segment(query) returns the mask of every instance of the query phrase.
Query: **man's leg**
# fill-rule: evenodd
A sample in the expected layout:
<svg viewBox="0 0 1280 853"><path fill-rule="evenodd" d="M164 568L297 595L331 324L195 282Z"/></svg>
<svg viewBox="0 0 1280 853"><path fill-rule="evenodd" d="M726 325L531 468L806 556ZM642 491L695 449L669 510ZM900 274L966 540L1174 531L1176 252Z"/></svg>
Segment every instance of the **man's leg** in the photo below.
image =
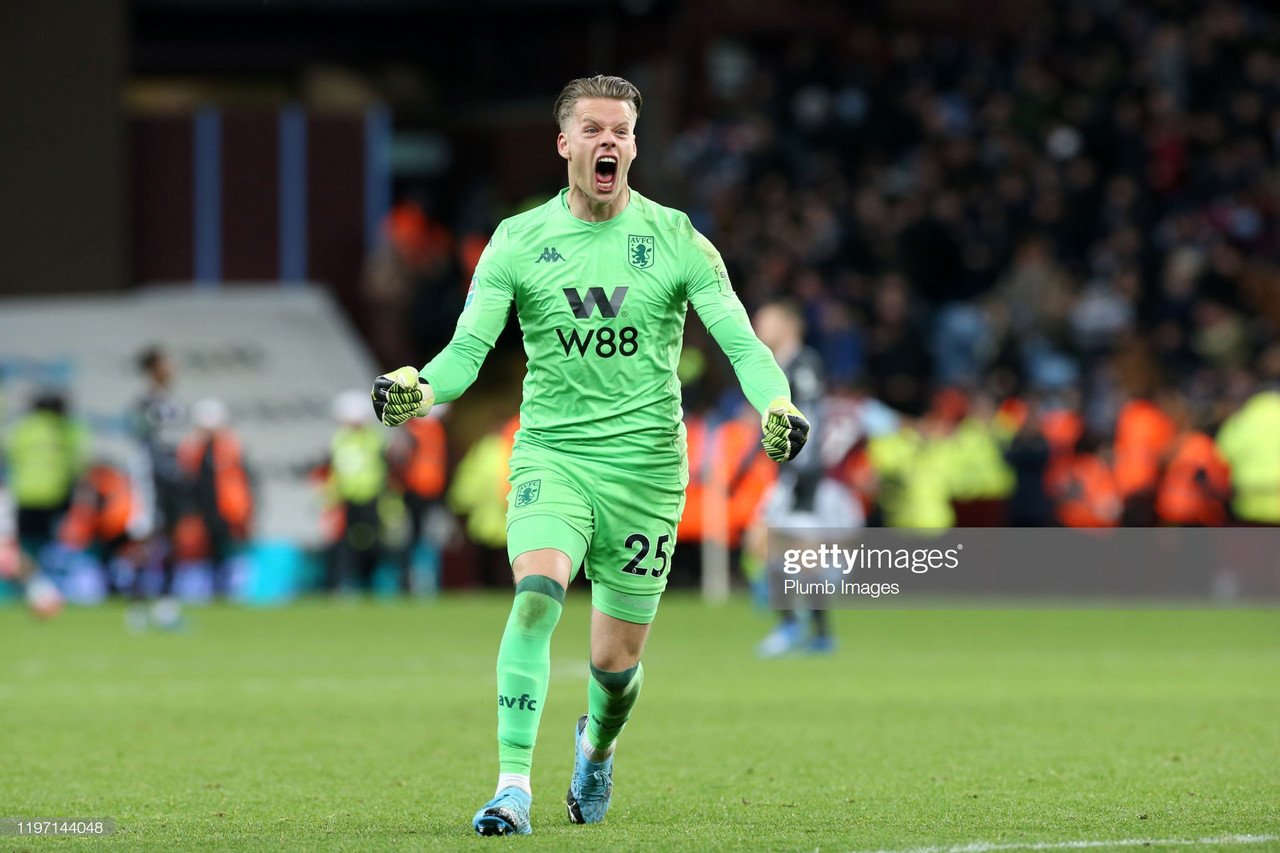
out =
<svg viewBox="0 0 1280 853"><path fill-rule="evenodd" d="M26 509L19 508L17 512L18 530L18 545L17 578L23 583L27 602L33 613L42 618L50 618L60 610L63 604L63 598L56 586L45 575L40 561L47 545L56 539L56 523L62 510Z"/></svg>
<svg viewBox="0 0 1280 853"><path fill-rule="evenodd" d="M39 563L28 554L20 545L17 550L16 578L23 584L27 604L35 615L40 618L53 618L61 609L65 601L56 586L42 573Z"/></svg>
<svg viewBox="0 0 1280 853"><path fill-rule="evenodd" d="M587 758L601 762L612 754L616 741L627 721L638 697L643 681L643 668L639 660L651 626L623 621L598 610L593 610L591 632L591 677L588 683L588 717L583 745Z"/></svg>
<svg viewBox="0 0 1280 853"><path fill-rule="evenodd" d="M592 583L591 674L588 685L588 713L579 719L575 735L575 763L565 803L572 823L595 823L604 819L612 798L614 747L637 702L644 679L640 658L672 570L671 557L685 497L686 478L680 465L665 472L638 464L634 469L621 468L611 471L609 478L592 481L592 499L596 528L584 570Z"/></svg>
<svg viewBox="0 0 1280 853"><path fill-rule="evenodd" d="M397 555L397 567L399 575L399 586L401 594L408 595L413 591L412 575L414 559L422 538L429 502L419 494L409 491L404 494L404 505L409 527L408 538Z"/></svg>
<svg viewBox="0 0 1280 853"><path fill-rule="evenodd" d="M536 736L548 687L550 668L550 639L562 608L564 591L584 559L594 531L593 513L585 495L558 453L520 452L519 446L512 456L511 490L507 509L507 550L516 584L516 595L500 648L497 668L498 700L499 781L497 795L476 814L472 825L480 835L531 833L528 815L530 803L529 776Z"/></svg>
<svg viewBox="0 0 1280 853"><path fill-rule="evenodd" d="M142 632L149 628L148 599L146 586L147 576L154 562L153 556L155 549L153 536L139 544L139 554L137 559L133 561L133 572L129 582L128 596L129 602L125 617L126 625L131 631Z"/></svg>
<svg viewBox="0 0 1280 853"><path fill-rule="evenodd" d="M549 681L551 636L559 619L571 570L568 555L554 549L541 549L520 554L512 565L516 594L499 649L497 668L499 702L498 713L498 731L500 775L516 777L511 783L527 790L533 750Z"/></svg>
<svg viewBox="0 0 1280 853"><path fill-rule="evenodd" d="M499 775L495 797L483 806L472 822L476 832L483 835L528 834L531 830L528 811L531 801L530 772L536 736L548 687L550 668L550 641L561 614L565 591L572 572L571 557L557 549L546 548L523 552L511 564L515 581L515 597L499 648L497 667Z"/></svg>
<svg viewBox="0 0 1280 853"><path fill-rule="evenodd" d="M803 646L804 628L795 610L786 608L777 610L779 621L775 628L757 645L757 652L761 657L774 658L788 654ZM765 586L763 593L766 603L770 598L769 584L776 584L778 578L783 577L782 568L777 559L770 563L767 548L767 526L760 525L757 543L759 555L763 565L763 582ZM787 540L779 538L775 554L785 550Z"/></svg>
<svg viewBox="0 0 1280 853"><path fill-rule="evenodd" d="M162 576L159 594L150 606L150 625L168 631L175 631L183 628L183 617L182 606L174 591L177 557L175 547L175 534L180 520L185 513L187 492L183 483L167 480L156 480L157 519L157 535L152 542L157 549Z"/></svg>
<svg viewBox="0 0 1280 853"><path fill-rule="evenodd" d="M660 595L630 595L594 583L591 637L591 673L588 685L588 713L579 719L576 730L575 765L566 799L570 821L576 823L596 823L603 820L611 803L613 754L617 739L627 722L639 696L643 681L643 669L640 660Z"/></svg>
<svg viewBox="0 0 1280 853"><path fill-rule="evenodd" d="M175 588L177 560L175 550L174 528L166 525L161 542L160 565L162 574L160 590L156 599L152 602L150 610L150 621L153 626L166 631L176 631L183 627L183 615L181 603L176 594Z"/></svg>
<svg viewBox="0 0 1280 853"><path fill-rule="evenodd" d="M803 642L803 628L794 610L779 610L779 622L772 632L763 639L757 646L757 651L760 656L768 658L778 657L789 653L800 647Z"/></svg>

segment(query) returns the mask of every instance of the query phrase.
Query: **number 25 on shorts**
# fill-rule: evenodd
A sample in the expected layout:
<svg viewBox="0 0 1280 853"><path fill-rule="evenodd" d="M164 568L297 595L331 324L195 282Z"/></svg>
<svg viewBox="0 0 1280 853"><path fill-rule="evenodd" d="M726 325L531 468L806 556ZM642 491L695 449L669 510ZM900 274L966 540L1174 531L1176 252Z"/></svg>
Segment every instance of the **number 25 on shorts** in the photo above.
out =
<svg viewBox="0 0 1280 853"><path fill-rule="evenodd" d="M668 557L665 548L670 538L670 534L664 534L658 537L654 551L654 558L661 562L659 567L652 567L642 565L648 557L651 543L648 536L637 532L629 535L624 542L627 549L640 548L621 570L626 573L643 576L661 577L668 570Z"/></svg>

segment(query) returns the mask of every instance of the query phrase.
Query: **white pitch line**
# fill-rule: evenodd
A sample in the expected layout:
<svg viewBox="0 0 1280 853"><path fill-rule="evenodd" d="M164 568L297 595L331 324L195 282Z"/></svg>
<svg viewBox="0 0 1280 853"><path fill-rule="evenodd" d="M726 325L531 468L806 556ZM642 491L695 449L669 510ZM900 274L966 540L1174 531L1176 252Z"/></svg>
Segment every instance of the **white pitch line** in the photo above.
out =
<svg viewBox="0 0 1280 853"><path fill-rule="evenodd" d="M1107 840L1079 840L1075 841L1011 843L975 842L960 845L915 847L896 850L880 850L873 853L991 853L995 851L1020 851L1065 850L1124 847L1141 847L1158 845L1173 846L1248 845L1280 841L1280 835L1251 835L1237 834L1195 839L1162 839L1138 838Z"/></svg>

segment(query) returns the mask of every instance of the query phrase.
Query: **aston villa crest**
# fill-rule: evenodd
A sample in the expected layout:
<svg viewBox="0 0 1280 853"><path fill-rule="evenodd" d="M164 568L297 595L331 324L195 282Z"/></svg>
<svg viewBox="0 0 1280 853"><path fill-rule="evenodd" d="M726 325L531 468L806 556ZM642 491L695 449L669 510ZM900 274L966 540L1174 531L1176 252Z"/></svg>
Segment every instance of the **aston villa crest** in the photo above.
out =
<svg viewBox="0 0 1280 853"><path fill-rule="evenodd" d="M537 501L540 494L540 479L535 479L519 484L516 488L516 492L515 507L522 507L533 503Z"/></svg>
<svg viewBox="0 0 1280 853"><path fill-rule="evenodd" d="M632 266L642 269L652 267L654 260L654 236L629 235L628 257Z"/></svg>

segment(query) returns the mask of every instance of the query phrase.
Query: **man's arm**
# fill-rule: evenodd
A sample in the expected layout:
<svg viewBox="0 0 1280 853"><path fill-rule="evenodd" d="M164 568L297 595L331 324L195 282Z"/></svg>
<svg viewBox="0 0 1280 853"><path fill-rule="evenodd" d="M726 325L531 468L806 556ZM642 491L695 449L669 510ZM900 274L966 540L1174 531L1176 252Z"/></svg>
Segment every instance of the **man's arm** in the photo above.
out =
<svg viewBox="0 0 1280 853"><path fill-rule="evenodd" d="M481 365L505 326L514 296L514 286L501 261L500 234L495 234L480 259L453 337L443 350L420 370L410 367L403 367L375 379L372 395L373 406L378 419L387 426L397 426L411 418L425 416L435 403L452 401L462 394L475 380Z"/></svg>
<svg viewBox="0 0 1280 853"><path fill-rule="evenodd" d="M790 389L784 374L768 349L755 335L739 302L737 315L730 313L711 323L704 323L715 341L729 359L744 394L752 405L762 416L766 414L771 402L779 398L790 399ZM704 311L693 302L700 319L704 317Z"/></svg>
<svg viewBox="0 0 1280 853"><path fill-rule="evenodd" d="M448 345L419 371L419 375L432 389L435 403L449 402L460 396L476 379L478 372L492 345L484 341L459 324Z"/></svg>
<svg viewBox="0 0 1280 853"><path fill-rule="evenodd" d="M731 363L744 394L762 416L763 444L770 458L780 462L794 458L807 441L809 426L807 421L790 400L790 389L785 375L768 349L755 335L745 310L732 287L720 255L710 242L690 226L692 248L686 266L687 295L697 314Z"/></svg>
<svg viewBox="0 0 1280 853"><path fill-rule="evenodd" d="M763 416L771 403L777 397L790 398L790 390L784 374L768 349L755 335L745 310L731 286L727 271L719 253L705 237L688 225L688 240L684 269L687 298L704 325L730 360L743 391L751 403Z"/></svg>
<svg viewBox="0 0 1280 853"><path fill-rule="evenodd" d="M739 303L740 319L730 315L707 327L714 339L729 358L745 395L755 408L762 413L763 446L768 456L776 462L786 462L795 458L807 442L810 428L807 418L791 403L789 387L784 374L768 349L754 334Z"/></svg>

